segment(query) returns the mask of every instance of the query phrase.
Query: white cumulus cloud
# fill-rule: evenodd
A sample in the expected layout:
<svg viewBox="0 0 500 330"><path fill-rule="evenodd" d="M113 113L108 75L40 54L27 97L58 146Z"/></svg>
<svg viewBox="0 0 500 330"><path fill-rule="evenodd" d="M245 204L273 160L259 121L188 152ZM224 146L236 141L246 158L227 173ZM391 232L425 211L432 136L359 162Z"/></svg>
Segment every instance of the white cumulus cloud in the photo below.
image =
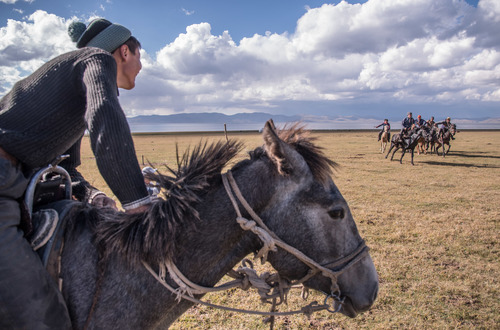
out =
<svg viewBox="0 0 500 330"><path fill-rule="evenodd" d="M55 15L47 13L43 11L37 11L29 16L26 21L17 21L9 19L6 26L0 28L0 69L2 73L10 72L10 74L0 75L0 92L5 93L7 88L12 82L33 71L49 59L70 50L75 49L67 33L67 26L69 22Z"/></svg>

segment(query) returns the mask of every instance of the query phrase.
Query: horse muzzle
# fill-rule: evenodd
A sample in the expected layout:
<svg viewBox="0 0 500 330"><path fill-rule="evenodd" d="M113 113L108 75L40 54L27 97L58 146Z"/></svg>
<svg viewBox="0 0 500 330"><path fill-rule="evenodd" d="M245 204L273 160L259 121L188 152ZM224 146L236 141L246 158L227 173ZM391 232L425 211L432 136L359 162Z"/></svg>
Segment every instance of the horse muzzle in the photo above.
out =
<svg viewBox="0 0 500 330"><path fill-rule="evenodd" d="M340 292L340 297L343 302L340 311L343 314L350 317L354 317L358 314L367 311L374 303L378 295L379 285L378 275L376 271L371 257L368 254L366 257L344 273L338 279L338 284Z"/></svg>
<svg viewBox="0 0 500 330"><path fill-rule="evenodd" d="M358 314L368 310L373 304L378 294L379 285L378 276L371 257L368 252L368 247L362 242L355 251L348 255L335 261L323 264L321 265L336 275L333 279L329 274L318 273L304 283L305 286L319 291L325 293L326 298L331 306L328 310L331 312L339 312L349 317L354 317Z"/></svg>
<svg viewBox="0 0 500 330"><path fill-rule="evenodd" d="M341 295L342 303L336 301L336 304L341 305L339 312L349 317L354 318L359 314L364 312L370 309L373 305L377 297L378 293L378 281L377 284L373 286L372 291L364 295L364 299L358 295L355 300L350 297L352 296L345 296Z"/></svg>

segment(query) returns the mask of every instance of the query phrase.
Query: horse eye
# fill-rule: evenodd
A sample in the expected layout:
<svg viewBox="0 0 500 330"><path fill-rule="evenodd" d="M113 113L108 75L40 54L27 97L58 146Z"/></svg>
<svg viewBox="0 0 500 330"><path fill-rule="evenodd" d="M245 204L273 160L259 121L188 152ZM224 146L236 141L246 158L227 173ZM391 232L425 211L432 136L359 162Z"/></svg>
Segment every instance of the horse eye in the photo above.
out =
<svg viewBox="0 0 500 330"><path fill-rule="evenodd" d="M337 220L338 219L343 219L345 214L343 208L335 208L335 209L328 211L329 216L333 219Z"/></svg>

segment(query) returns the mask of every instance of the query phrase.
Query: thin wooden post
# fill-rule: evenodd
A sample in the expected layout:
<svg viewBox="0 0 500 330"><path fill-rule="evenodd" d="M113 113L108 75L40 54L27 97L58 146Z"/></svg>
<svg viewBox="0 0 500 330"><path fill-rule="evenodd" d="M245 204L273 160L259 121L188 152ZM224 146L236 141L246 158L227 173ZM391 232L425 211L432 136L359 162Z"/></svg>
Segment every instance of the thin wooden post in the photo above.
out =
<svg viewBox="0 0 500 330"><path fill-rule="evenodd" d="M226 141L228 141L227 129L226 124L225 122L224 125L224 129Z"/></svg>

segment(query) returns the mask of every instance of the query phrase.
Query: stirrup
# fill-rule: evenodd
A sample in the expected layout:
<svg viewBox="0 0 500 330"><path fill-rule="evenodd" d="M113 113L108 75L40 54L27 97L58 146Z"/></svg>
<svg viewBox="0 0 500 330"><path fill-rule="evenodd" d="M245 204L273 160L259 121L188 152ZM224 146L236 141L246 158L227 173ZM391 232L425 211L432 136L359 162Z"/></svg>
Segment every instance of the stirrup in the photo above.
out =
<svg viewBox="0 0 500 330"><path fill-rule="evenodd" d="M53 209L43 209L33 213L32 218L33 229L31 234L27 238L33 249L35 251L39 249L45 245L53 235L59 221L59 217L57 211Z"/></svg>

